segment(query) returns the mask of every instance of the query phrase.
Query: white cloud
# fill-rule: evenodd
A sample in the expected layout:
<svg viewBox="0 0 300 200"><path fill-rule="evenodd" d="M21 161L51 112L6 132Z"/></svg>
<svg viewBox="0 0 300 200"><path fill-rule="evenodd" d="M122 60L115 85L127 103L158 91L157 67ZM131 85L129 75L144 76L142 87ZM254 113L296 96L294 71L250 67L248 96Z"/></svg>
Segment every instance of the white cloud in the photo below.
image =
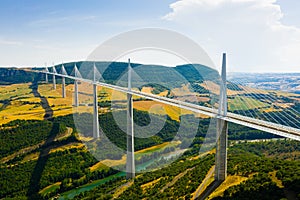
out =
<svg viewBox="0 0 300 200"><path fill-rule="evenodd" d="M287 26L280 21L285 16L279 5L276 4L276 0L180 0L170 5L172 11L164 16L162 19L175 23L183 30L189 33L201 43L218 65L221 52L226 51L229 55L231 71L300 71L300 29L297 27Z"/></svg>

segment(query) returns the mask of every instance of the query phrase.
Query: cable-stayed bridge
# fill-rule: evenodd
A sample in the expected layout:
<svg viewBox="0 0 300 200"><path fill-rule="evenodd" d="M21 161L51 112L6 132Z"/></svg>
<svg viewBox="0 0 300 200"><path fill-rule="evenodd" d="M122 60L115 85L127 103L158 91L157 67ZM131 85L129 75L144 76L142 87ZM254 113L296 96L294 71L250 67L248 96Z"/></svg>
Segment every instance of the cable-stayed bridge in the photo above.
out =
<svg viewBox="0 0 300 200"><path fill-rule="evenodd" d="M124 87L99 81L97 76L101 76L94 63L93 70L93 78L89 79L82 77L78 69L75 64L72 75L67 73L63 65L58 73L54 65L51 71L46 67L43 71L30 69L30 71L44 74L48 83L48 75L52 77L53 85L53 89L56 89L56 77L62 77L62 98L66 97L66 93L65 78L74 80L74 106L79 107L78 86L78 82L84 82L93 85L93 136L96 138L100 136L99 132L98 103L97 86L104 87L127 94L127 158L126 169L128 178L133 178L135 175L134 150L133 110L133 95L165 104L177 107L217 119L217 138L216 168L215 179L222 182L226 177L227 164L228 122L229 122L252 128L273 134L300 141L300 130L299 123L300 115L298 111L288 107L284 109L274 103L277 97L265 93L257 89L251 89L245 86L240 82L230 84L231 89L235 91L236 108L233 110L228 109L228 96L233 96L227 92L228 81L226 77L226 56L224 53L223 58L221 77L221 81L219 93L220 96L217 108L200 105L156 95L132 89L132 68L129 61L128 66L128 79L127 87ZM265 112L259 108L263 106L257 101L249 100L251 99L259 99L264 104L271 103L273 109L281 112ZM241 88L247 92L246 96L239 91ZM252 108L251 112L242 107Z"/></svg>

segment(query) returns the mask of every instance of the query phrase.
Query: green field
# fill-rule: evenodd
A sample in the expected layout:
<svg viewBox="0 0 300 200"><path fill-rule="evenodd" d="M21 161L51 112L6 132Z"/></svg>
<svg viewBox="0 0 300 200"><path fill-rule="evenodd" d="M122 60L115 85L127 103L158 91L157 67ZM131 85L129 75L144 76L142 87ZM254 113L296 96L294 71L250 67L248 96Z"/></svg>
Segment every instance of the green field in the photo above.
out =
<svg viewBox="0 0 300 200"><path fill-rule="evenodd" d="M228 102L228 110L231 111L244 110L242 111L254 109L256 108L258 109L262 108L266 108L270 107L270 105L262 102L260 101L249 97L235 96L234 99L230 99Z"/></svg>

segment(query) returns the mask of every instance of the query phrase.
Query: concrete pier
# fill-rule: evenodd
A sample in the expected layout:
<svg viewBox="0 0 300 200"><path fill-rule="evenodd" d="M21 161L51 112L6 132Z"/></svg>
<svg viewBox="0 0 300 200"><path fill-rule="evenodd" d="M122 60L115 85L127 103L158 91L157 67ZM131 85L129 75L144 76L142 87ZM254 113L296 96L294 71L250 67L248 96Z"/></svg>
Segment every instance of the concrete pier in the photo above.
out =
<svg viewBox="0 0 300 200"><path fill-rule="evenodd" d="M132 94L129 94L128 92L127 97L127 150L126 169L126 173L127 171L126 177L127 179L131 179L135 177L135 168L134 149L134 131L133 112L133 103ZM130 64L130 60L129 59L128 66L128 91L132 90L131 89L131 78L132 69Z"/></svg>
<svg viewBox="0 0 300 200"><path fill-rule="evenodd" d="M215 176L215 180L218 181L223 181L226 179L227 173L227 156L228 134L228 122L220 119L217 119L217 124L216 131L217 129L216 154L216 161ZM227 96L226 75L226 55L224 52L222 62L222 67L221 78L222 78L220 86L220 97L218 115L221 116L226 116L227 114Z"/></svg>
<svg viewBox="0 0 300 200"><path fill-rule="evenodd" d="M45 82L48 83L48 74L47 73L49 72L48 67L45 67L45 72L46 70L45 77Z"/></svg>
<svg viewBox="0 0 300 200"><path fill-rule="evenodd" d="M66 98L66 90L65 81L65 77L62 77L62 98ZM66 71L64 67L64 65L62 65L61 72L61 74L66 75L67 75Z"/></svg>
<svg viewBox="0 0 300 200"><path fill-rule="evenodd" d="M79 106L78 89L78 80L74 80L74 106L77 107ZM74 68L74 76L78 78L82 78L82 77L75 63Z"/></svg>
<svg viewBox="0 0 300 200"><path fill-rule="evenodd" d="M54 65L52 68L53 70L53 74L54 72L53 77L53 90L56 90L56 80L55 73L57 73Z"/></svg>
<svg viewBox="0 0 300 200"><path fill-rule="evenodd" d="M99 128L99 122L98 105L97 93L96 76L96 69L97 71L95 64L94 63L94 68L93 70L94 74L93 93L93 136L94 138L98 138L100 137Z"/></svg>
<svg viewBox="0 0 300 200"><path fill-rule="evenodd" d="M76 79L74 82L74 106L77 107L79 106L78 91L78 82Z"/></svg>

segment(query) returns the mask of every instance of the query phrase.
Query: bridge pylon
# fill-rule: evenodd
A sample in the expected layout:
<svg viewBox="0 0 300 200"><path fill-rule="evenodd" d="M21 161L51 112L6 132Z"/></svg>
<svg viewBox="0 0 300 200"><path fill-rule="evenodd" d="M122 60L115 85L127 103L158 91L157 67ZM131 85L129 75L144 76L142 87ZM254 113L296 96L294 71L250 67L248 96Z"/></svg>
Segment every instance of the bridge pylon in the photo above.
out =
<svg viewBox="0 0 300 200"><path fill-rule="evenodd" d="M54 63L52 68L53 74L53 90L56 90L56 79L55 75L57 72L55 68Z"/></svg>
<svg viewBox="0 0 300 200"><path fill-rule="evenodd" d="M217 123L216 132L217 130L216 139L216 161L215 176L215 180L218 181L223 181L226 179L227 173L227 157L228 135L228 122L222 119L217 118ZM218 112L218 116L221 117L221 116L225 117L227 114L227 95L226 74L226 55L225 53L223 54L222 65L221 79L220 88L220 95Z"/></svg>
<svg viewBox="0 0 300 200"><path fill-rule="evenodd" d="M126 177L127 179L131 179L135 177L135 168L134 149L134 130L133 111L133 103L132 94L128 93L127 94L127 150L126 169L126 173L127 171ZM131 87L132 87L131 83L132 79L132 69L130 63L130 59L128 59L128 91L131 91Z"/></svg>
<svg viewBox="0 0 300 200"><path fill-rule="evenodd" d="M65 80L65 77L62 76L62 98L65 98L66 96ZM62 63L61 74L66 75L67 75L66 71L63 64Z"/></svg>
<svg viewBox="0 0 300 200"><path fill-rule="evenodd" d="M45 83L48 83L48 74L47 74L49 71L47 65L45 68L45 73L46 71L45 76Z"/></svg>
<svg viewBox="0 0 300 200"><path fill-rule="evenodd" d="M96 80L97 82L96 77L97 71L95 63L94 62L93 71L93 76L94 74L93 81L93 136L94 138L98 138L100 137L99 128L99 122L98 105L97 87Z"/></svg>
<svg viewBox="0 0 300 200"><path fill-rule="evenodd" d="M79 106L78 91L78 80L75 79L74 82L74 106L77 107ZM75 63L74 70L74 76L78 78L82 78L80 73Z"/></svg>

